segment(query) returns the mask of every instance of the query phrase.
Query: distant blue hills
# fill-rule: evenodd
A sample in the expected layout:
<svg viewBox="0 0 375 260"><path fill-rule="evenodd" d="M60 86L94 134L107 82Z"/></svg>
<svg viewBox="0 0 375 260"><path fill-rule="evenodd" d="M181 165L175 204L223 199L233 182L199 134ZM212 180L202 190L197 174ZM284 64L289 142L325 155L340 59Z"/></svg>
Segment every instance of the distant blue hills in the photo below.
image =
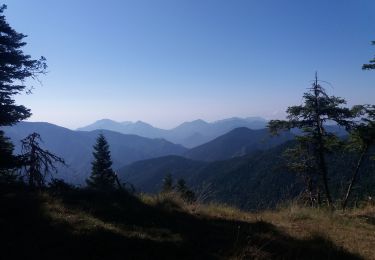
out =
<svg viewBox="0 0 375 260"><path fill-rule="evenodd" d="M135 135L127 135L112 131L106 130L96 130L87 132L81 131L75 131L48 123L36 122L22 122L10 127L4 127L5 135L10 137L15 146L16 153L20 153L20 140L24 138L31 133L36 132L40 134L43 141L42 146L51 152L63 158L69 167L58 167L58 174L55 176L75 184L84 184L91 171L91 162L93 159L92 151L97 137L101 133L105 136L110 146L113 168L116 169L120 167L136 161L168 155L181 155L188 150L183 146L174 144L163 139L153 139L142 137Z"/></svg>
<svg viewBox="0 0 375 260"><path fill-rule="evenodd" d="M102 129L114 131L126 134L133 134L149 138L162 138L174 143L183 145L188 148L196 147L212 140L219 136L224 134L236 128L243 127L251 129L261 129L266 127L267 122L264 118L258 117L252 117L242 118L235 117L217 121L210 123L200 119L189 122L185 122L175 128L167 130L154 127L147 123L141 121L133 122L118 122L108 119L99 120L87 126L76 129L79 131L89 131Z"/></svg>

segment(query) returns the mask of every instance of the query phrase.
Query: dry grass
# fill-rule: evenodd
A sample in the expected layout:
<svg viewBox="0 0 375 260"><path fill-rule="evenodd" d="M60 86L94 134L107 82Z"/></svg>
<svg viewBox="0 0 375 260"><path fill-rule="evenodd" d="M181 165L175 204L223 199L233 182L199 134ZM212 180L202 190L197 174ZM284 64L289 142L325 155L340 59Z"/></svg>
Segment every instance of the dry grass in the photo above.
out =
<svg viewBox="0 0 375 260"><path fill-rule="evenodd" d="M142 195L142 199L145 203L149 203L154 206L164 200L172 201L191 214L202 217L241 221L250 222L248 223L263 222L270 223L293 238L306 240L313 239L318 236L331 241L338 247L366 259L375 259L375 205L367 205L362 208L356 209L350 209L344 212L339 210L333 211L323 208L315 208L303 207L296 203L287 204L275 210L271 210L254 213L246 212L242 211L237 208L226 205L214 203L210 204L186 204L177 197L172 194L154 196ZM261 249L250 244L247 248L242 249L243 251L252 252L255 258L265 259L271 256L266 254ZM265 239L264 239L265 246L273 238Z"/></svg>
<svg viewBox="0 0 375 260"><path fill-rule="evenodd" d="M322 209L312 209L293 204L274 210L250 213L225 205L215 204L187 204L174 193L151 196L142 194L137 198L131 196L94 194L80 190L67 195L57 196L46 193L38 193L22 190L18 192L3 190L0 194L0 221L3 237L7 237L7 244L3 251L5 255L10 252L18 256L33 256L39 259L65 259L69 258L90 259L184 259L362 259L375 259L375 207L370 206L345 212L332 212Z"/></svg>
<svg viewBox="0 0 375 260"><path fill-rule="evenodd" d="M297 204L293 203L276 210L272 210L255 213L248 213L239 211L238 209L227 206L215 205L209 205L205 207L198 207L201 209L196 213L214 217L224 218L231 220L235 219L244 221L253 222L262 221L271 224L292 237L299 239L312 239L317 236L319 236L331 241L338 247L362 257L366 259L375 259L375 206L367 206L360 209L350 209L345 212L339 211L332 211L325 209L302 207ZM249 244L250 250L259 250L259 248L252 248Z"/></svg>

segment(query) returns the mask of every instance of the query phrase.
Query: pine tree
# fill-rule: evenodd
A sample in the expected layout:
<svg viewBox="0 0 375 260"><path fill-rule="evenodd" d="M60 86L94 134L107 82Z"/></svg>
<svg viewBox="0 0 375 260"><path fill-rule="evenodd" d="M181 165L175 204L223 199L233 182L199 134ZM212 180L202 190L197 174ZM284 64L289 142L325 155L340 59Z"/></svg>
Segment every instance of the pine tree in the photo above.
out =
<svg viewBox="0 0 375 260"><path fill-rule="evenodd" d="M310 91L304 94L304 104L302 105L289 107L287 110L287 120L274 120L270 121L268 126L270 130L274 134L286 129L298 128L302 130L304 136L297 137L297 141L301 143L306 141L309 145L309 154L313 157L315 170L321 180L327 201L328 206L332 206L332 198L328 182L329 180L327 163L326 162L326 154L331 151L334 145L338 143L338 138L333 134L326 131L325 126L327 122L334 122L349 129L353 126L352 120L354 116L353 111L345 107L346 101L341 98L327 95L325 89L320 85L316 73L314 82Z"/></svg>
<svg viewBox="0 0 375 260"><path fill-rule="evenodd" d="M8 140L10 139L4 136L4 132L0 130L0 155L1 153L0 160L0 173L2 173L6 171L13 166L12 159L13 161L13 151L14 147L12 143Z"/></svg>
<svg viewBox="0 0 375 260"><path fill-rule="evenodd" d="M362 69L364 70L368 70L375 69L375 57L371 60L370 60L368 64L363 64ZM375 45L375 41L372 41L372 45Z"/></svg>
<svg viewBox="0 0 375 260"><path fill-rule="evenodd" d="M23 41L26 35L16 32L7 22L3 14L7 6L3 4L0 8L0 127L14 124L31 116L31 110L22 105L17 105L13 97L25 91L31 92L31 89L25 85L26 79L36 79L39 74L44 74L47 67L44 56L37 60L32 59L30 56L23 53L22 49L27 43ZM9 140L5 138L2 131L0 134L0 142L1 146L0 151L0 168L4 170L11 168L16 164L17 158L12 155L12 148Z"/></svg>
<svg viewBox="0 0 375 260"><path fill-rule="evenodd" d="M19 166L21 161L18 156L14 156L13 153L14 147L13 145L8 138L4 136L4 132L0 130L0 181L6 183L11 182L15 180L17 176L16 175L15 168Z"/></svg>
<svg viewBox="0 0 375 260"><path fill-rule="evenodd" d="M88 187L99 190L113 190L115 185L115 174L111 167L112 165L111 157L108 144L103 134L99 134L99 135L94 146L94 153L93 151L94 160L92 163L92 168L91 175L87 181Z"/></svg>
<svg viewBox="0 0 375 260"><path fill-rule="evenodd" d="M43 56L38 60L31 59L30 55L25 55L21 48L27 44L22 40L27 36L21 33L17 33L6 21L3 13L6 8L6 4L0 7L0 126L12 125L31 116L30 110L24 106L15 104L14 96L21 93L26 90L25 80L29 78L37 78L38 75L45 73L47 67L46 60ZM28 89L29 92L32 89Z"/></svg>
<svg viewBox="0 0 375 260"><path fill-rule="evenodd" d="M347 206L348 202L354 186L358 179L360 170L362 166L366 160L369 156L370 150L375 144L375 105L356 106L358 107L356 108L361 110L362 117L361 120L351 131L348 146L348 148L358 154L358 158L350 180L346 189L345 195L342 201L342 207L344 211Z"/></svg>

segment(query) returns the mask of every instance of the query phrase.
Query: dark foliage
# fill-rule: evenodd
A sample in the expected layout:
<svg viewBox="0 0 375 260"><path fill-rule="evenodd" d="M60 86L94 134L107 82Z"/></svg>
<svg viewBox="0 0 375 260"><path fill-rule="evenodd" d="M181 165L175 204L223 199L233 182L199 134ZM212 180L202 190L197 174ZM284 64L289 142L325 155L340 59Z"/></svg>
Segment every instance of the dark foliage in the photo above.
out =
<svg viewBox="0 0 375 260"><path fill-rule="evenodd" d="M109 146L103 134L99 134L96 143L93 148L94 148L93 157L94 155L94 160L92 163L92 168L91 175L87 181L88 187L91 188L104 191L113 190L115 186L116 177L114 172L111 167L112 166L112 162L110 153Z"/></svg>
<svg viewBox="0 0 375 260"><path fill-rule="evenodd" d="M2 15L7 6L3 5L0 9L0 126L12 125L31 116L30 110L23 106L15 104L14 96L23 92L26 89L25 80L31 78L36 79L39 74L45 73L47 67L44 56L37 60L32 59L30 55L24 54L21 48L25 46L26 42L23 41L26 35L17 32L7 23L4 15Z"/></svg>
<svg viewBox="0 0 375 260"><path fill-rule="evenodd" d="M16 32L7 22L3 14L7 6L3 4L0 8L0 127L14 124L31 116L30 110L24 106L16 104L14 98L17 95L25 91L26 87L25 82L28 78L37 79L38 75L45 73L47 66L44 56L37 60L32 59L31 56L23 53L22 49L27 43L23 41L26 35ZM9 173L14 173L15 168L19 165L19 158L13 156L13 147L8 139L4 135L3 131L0 131L0 174L9 176ZM26 91L30 92L31 88Z"/></svg>
<svg viewBox="0 0 375 260"><path fill-rule="evenodd" d="M345 107L346 101L341 98L333 96L328 96L324 88L320 85L316 74L315 80L310 91L303 95L304 101L303 105L287 107L287 121L279 120L273 120L269 122L269 128L272 133L276 134L283 130L289 130L293 128L297 128L302 130L304 136L297 137L297 141L305 148L303 150L299 149L299 152L308 155L311 162L309 167L313 167L312 171L305 167L304 169L309 171L308 176L310 172L315 172L319 177L321 186L324 191L327 204L331 207L333 202L331 192L328 183L329 178L328 173L328 168L326 160L326 155L334 150L339 142L338 138L333 134L327 131L325 126L328 121L334 122L338 125L350 129L353 127L353 118L355 118L357 109L351 110ZM319 192L319 186L315 189Z"/></svg>
<svg viewBox="0 0 375 260"><path fill-rule="evenodd" d="M375 69L375 56L374 58L370 60L368 64L363 64L362 69L365 70L370 70ZM375 45L375 41L372 41L372 45Z"/></svg>
<svg viewBox="0 0 375 260"><path fill-rule="evenodd" d="M13 168L15 168L18 164L18 158L13 155L14 146L13 145L8 138L4 136L4 132L0 130L0 176L7 173L11 172Z"/></svg>
<svg viewBox="0 0 375 260"><path fill-rule="evenodd" d="M54 172L57 172L57 167L56 169L55 163L59 163L65 165L65 163L63 159L48 151L43 149L40 144L41 140L42 142L40 135L37 133L32 133L21 141L22 145L22 154L21 158L22 162L28 182L30 186L36 186L40 188L45 186L46 181L46 177Z"/></svg>
<svg viewBox="0 0 375 260"><path fill-rule="evenodd" d="M186 182L184 179L179 179L175 188L177 193L178 193L183 200L188 203L192 203L196 201L196 196L194 192L187 187Z"/></svg>
<svg viewBox="0 0 375 260"><path fill-rule="evenodd" d="M64 193L75 190L76 188L74 185L66 183L64 180L56 178L54 178L49 182L48 187L51 193L63 194Z"/></svg>
<svg viewBox="0 0 375 260"><path fill-rule="evenodd" d="M359 155L354 167L352 175L348 184L345 195L343 199L342 204L343 209L345 209L354 186L358 180L360 171L364 163L369 159L371 154L371 150L374 146L375 142L375 106L366 105L361 107L361 113L362 117L360 122L352 129L347 147L351 151Z"/></svg>

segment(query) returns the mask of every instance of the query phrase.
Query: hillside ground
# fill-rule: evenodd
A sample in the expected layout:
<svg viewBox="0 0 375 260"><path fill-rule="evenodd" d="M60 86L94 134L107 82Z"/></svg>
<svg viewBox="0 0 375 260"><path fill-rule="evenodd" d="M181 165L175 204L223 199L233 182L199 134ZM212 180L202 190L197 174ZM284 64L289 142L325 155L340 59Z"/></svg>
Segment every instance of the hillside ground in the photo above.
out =
<svg viewBox="0 0 375 260"><path fill-rule="evenodd" d="M0 259L191 259L375 259L375 208L370 206L362 209L351 210L344 213L339 211L333 212L290 205L277 210L248 213L221 205L185 204L173 195L147 196L134 196L124 193L98 193L90 191L72 190L56 192L31 190L20 186L2 186L0 190L0 228L1 232Z"/></svg>

